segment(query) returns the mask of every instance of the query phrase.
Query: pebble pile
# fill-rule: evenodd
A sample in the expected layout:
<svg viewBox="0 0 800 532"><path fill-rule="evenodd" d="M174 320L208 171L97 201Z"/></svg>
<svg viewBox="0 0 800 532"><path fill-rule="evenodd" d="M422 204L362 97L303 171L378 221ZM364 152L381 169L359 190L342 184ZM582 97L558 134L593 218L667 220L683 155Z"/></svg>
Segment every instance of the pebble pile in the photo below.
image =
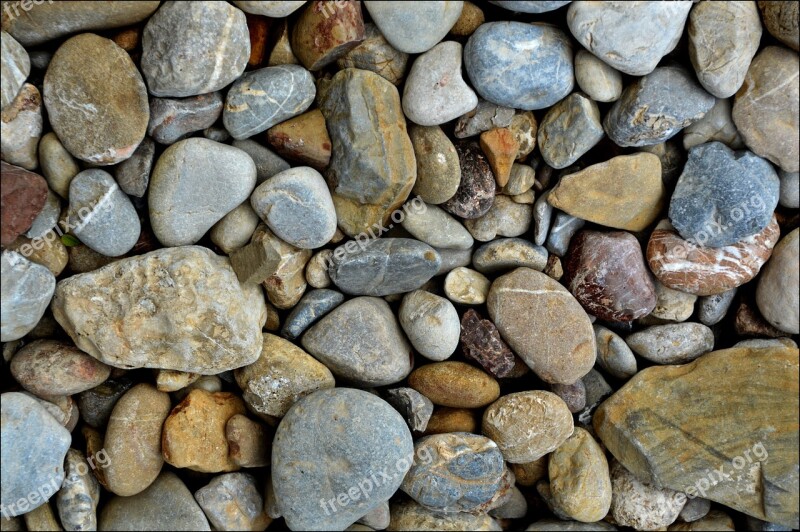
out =
<svg viewBox="0 0 800 532"><path fill-rule="evenodd" d="M0 404L2 411L1 530L647 530L788 530L800 528L799 364L800 306L800 82L798 1L431 1L22 1L2 3L2 55Z"/></svg>

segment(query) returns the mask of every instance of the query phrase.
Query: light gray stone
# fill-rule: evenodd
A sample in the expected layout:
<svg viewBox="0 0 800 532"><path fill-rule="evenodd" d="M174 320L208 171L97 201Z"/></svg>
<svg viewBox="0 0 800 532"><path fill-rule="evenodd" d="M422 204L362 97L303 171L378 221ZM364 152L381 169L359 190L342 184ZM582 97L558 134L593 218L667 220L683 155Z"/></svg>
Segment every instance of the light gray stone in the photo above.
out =
<svg viewBox="0 0 800 532"><path fill-rule="evenodd" d="M698 311L698 320L705 325L710 327L720 322L725 316L732 303L737 292L737 287L718 294L699 298Z"/></svg>
<svg viewBox="0 0 800 532"><path fill-rule="evenodd" d="M780 196L779 201L780 205L788 208L797 209L800 205L800 172L788 172L781 170L778 173L780 181Z"/></svg>
<svg viewBox="0 0 800 532"><path fill-rule="evenodd" d="M473 261L475 269L480 272L486 274L494 273L519 267L525 267L542 272L547 264L548 255L547 250L524 239L518 238L500 238L482 245L476 250L473 256Z"/></svg>
<svg viewBox="0 0 800 532"><path fill-rule="evenodd" d="M614 459L610 469L613 492L611 508L611 514L617 524L639 530L653 530L665 527L673 523L677 518L687 499L683 494L666 488L662 489L652 485L641 482L618 462Z"/></svg>
<svg viewBox="0 0 800 532"><path fill-rule="evenodd" d="M494 4L506 9L518 12L529 13L540 13L552 11L570 3L571 0L489 0Z"/></svg>
<svg viewBox="0 0 800 532"><path fill-rule="evenodd" d="M554 209L547 200L550 194L551 188L537 198L534 204L534 220L535 224L534 237L534 241L536 245L541 246L545 245L550 229L551 222L553 217Z"/></svg>
<svg viewBox="0 0 800 532"><path fill-rule="evenodd" d="M773 251L772 257L766 264L759 280L756 293L756 299L758 307L765 319L776 328L791 334L800 334L800 302L798 294L800 290L800 229L795 229L777 243Z"/></svg>
<svg viewBox="0 0 800 532"><path fill-rule="evenodd" d="M691 361L714 348L714 335L712 330L708 327L699 323L689 322L653 326L630 335L626 339L626 343L638 355L657 364L682 364Z"/></svg>
<svg viewBox="0 0 800 532"><path fill-rule="evenodd" d="M168 145L184 138L194 132L203 130L213 125L221 115L223 106L222 96L219 91L181 99L169 98L151 98L150 103L150 120L148 126L147 134L157 142Z"/></svg>
<svg viewBox="0 0 800 532"><path fill-rule="evenodd" d="M408 293L403 299L398 314L400 323L410 342L418 352L430 360L441 361L450 357L455 351L458 345L461 328L458 314L452 303L444 298L423 290L418 290Z"/></svg>
<svg viewBox="0 0 800 532"><path fill-rule="evenodd" d="M37 147L42 134L42 100L38 89L33 85L25 83L11 104L3 109L0 124L0 152L2 160L29 170L33 170L38 166Z"/></svg>
<svg viewBox="0 0 800 532"><path fill-rule="evenodd" d="M672 289L663 285L657 279L654 283L656 298L656 305L649 316L662 320L678 322L682 322L688 319L694 313L694 304L697 299L696 295Z"/></svg>
<svg viewBox="0 0 800 532"><path fill-rule="evenodd" d="M435 248L458 249L470 249L474 243L474 239L463 225L458 220L436 205L430 205L422 203L422 208L408 209L401 226L416 238Z"/></svg>
<svg viewBox="0 0 800 532"><path fill-rule="evenodd" d="M2 342L9 342L23 337L35 327L43 315L49 304L56 286L54 275L45 267L30 261L15 251L4 250L0 258L0 264L2 268L1 282L2 290L2 309L0 321L0 333Z"/></svg>
<svg viewBox="0 0 800 532"><path fill-rule="evenodd" d="M4 109L12 102L25 82L30 72L30 60L27 52L23 46L13 37L4 30L0 34L2 52L0 62L2 70L2 87L0 90L0 107Z"/></svg>
<svg viewBox="0 0 800 532"><path fill-rule="evenodd" d="M483 242L487 242L499 236L506 237L519 237L528 231L533 221L533 209L531 205L516 202L508 196L502 195L497 195L490 209L483 215L477 218L465 220L464 225L476 240Z"/></svg>
<svg viewBox="0 0 800 532"><path fill-rule="evenodd" d="M585 224L585 220L580 219L563 212L557 211L546 242L546 248L552 253L560 257L565 256L569 248L569 244L572 238Z"/></svg>
<svg viewBox="0 0 800 532"><path fill-rule="evenodd" d="M26 237L33 239L40 238L56 226L61 213L61 203L57 196L52 190L48 190L47 198L44 207L34 220L30 228L25 234Z"/></svg>
<svg viewBox="0 0 800 532"><path fill-rule="evenodd" d="M256 167L257 185L259 185L271 177L290 168L290 164L268 148L251 139L233 140L232 146L240 149L247 153L252 159Z"/></svg>
<svg viewBox="0 0 800 532"><path fill-rule="evenodd" d="M364 24L364 40L337 61L337 65L340 69L347 68L356 68L372 71L380 75L392 83L398 85L403 80L410 55L394 48L385 38L375 24L371 22Z"/></svg>
<svg viewBox="0 0 800 532"><path fill-rule="evenodd" d="M258 215L251 206L249 201L245 201L226 215L211 228L210 235L211 241L218 246L227 254L243 247L249 242L260 220Z"/></svg>
<svg viewBox="0 0 800 532"><path fill-rule="evenodd" d="M399 51L411 54L421 53L429 50L442 40L460 17L463 6L463 1L457 0L445 0L425 2L418 2L411 4L398 1L377 1L365 0L364 5L373 20L390 44Z"/></svg>
<svg viewBox="0 0 800 532"><path fill-rule="evenodd" d="M485 100L479 99L477 107L463 115L456 123L454 134L456 138L465 138L478 135L493 128L507 127L511 125L515 112L514 108L501 106Z"/></svg>
<svg viewBox="0 0 800 532"><path fill-rule="evenodd" d="M424 431L433 412L434 406L430 399L426 397L412 388L406 387L401 387L388 390L386 400L401 413L406 420L411 430L420 432Z"/></svg>
<svg viewBox="0 0 800 532"><path fill-rule="evenodd" d="M278 1L272 0L234 0L234 4L239 8L248 13L274 18L282 18L290 15L306 3L306 0L282 0Z"/></svg>
<svg viewBox="0 0 800 532"><path fill-rule="evenodd" d="M575 162L603 138L604 133L600 119L599 109L594 101L578 93L573 93L550 108L539 126L538 133L538 143L540 152L545 162L550 166L557 169L565 168Z"/></svg>
<svg viewBox="0 0 800 532"><path fill-rule="evenodd" d="M623 87L621 73L586 50L581 49L576 53L574 66L576 81L581 90L593 100L599 102L614 102L620 97Z"/></svg>
<svg viewBox="0 0 800 532"><path fill-rule="evenodd" d="M699 120L686 127L683 132L683 146L686 151L693 147L707 142L716 141L722 142L732 149L739 149L744 148L744 143L732 119L730 99L717 99L711 110Z"/></svg>
<svg viewBox="0 0 800 532"><path fill-rule="evenodd" d="M287 317L281 330L281 335L287 338L294 339L300 337L309 327L338 306L344 301L344 295L338 291L327 289L318 289L307 292L295 306Z"/></svg>
<svg viewBox="0 0 800 532"><path fill-rule="evenodd" d="M622 338L612 331L598 324L594 324L593 326L597 348L597 362L603 370L607 372L614 377L622 379L628 379L637 373L637 362L634 354Z"/></svg>
<svg viewBox="0 0 800 532"><path fill-rule="evenodd" d="M441 257L441 263L439 268L436 273L436 276L446 274L458 267L465 267L470 265L472 258L473 248L470 248L462 250L441 248L434 248Z"/></svg>
<svg viewBox="0 0 800 532"><path fill-rule="evenodd" d="M130 157L115 167L115 178L120 187L125 193L138 198L143 198L147 191L148 186L155 153L155 144L153 140L148 137L145 137Z"/></svg>
<svg viewBox="0 0 800 532"><path fill-rule="evenodd" d="M232 530L262 530L268 526L270 520L264 511L263 499L254 476L248 473L234 472L220 475L213 478L210 483L195 492L194 497L215 530L223 531Z"/></svg>

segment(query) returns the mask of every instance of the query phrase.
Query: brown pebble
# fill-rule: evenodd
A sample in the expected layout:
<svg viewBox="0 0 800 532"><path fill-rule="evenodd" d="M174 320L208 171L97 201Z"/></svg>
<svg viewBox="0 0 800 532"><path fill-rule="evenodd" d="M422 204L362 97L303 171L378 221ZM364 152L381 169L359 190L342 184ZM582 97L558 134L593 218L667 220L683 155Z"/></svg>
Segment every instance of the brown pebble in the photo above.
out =
<svg viewBox="0 0 800 532"><path fill-rule="evenodd" d="M546 455L533 461L515 464L509 464L516 477L516 481L518 486L528 487L533 486L540 480L546 478L548 474L548 456Z"/></svg>
<svg viewBox="0 0 800 532"><path fill-rule="evenodd" d="M139 45L141 39L142 29L140 26L136 26L120 30L111 38L119 47L128 52L135 50Z"/></svg>
<svg viewBox="0 0 800 532"><path fill-rule="evenodd" d="M478 363L488 372L497 378L502 378L508 376L514 368L515 362L514 354L500 336L499 332L495 326L490 320L484 319L473 309L468 309L464 314L461 321L461 330L460 339L465 358L472 360Z"/></svg>
<svg viewBox="0 0 800 532"><path fill-rule="evenodd" d="M461 14L456 22L449 32L453 35L460 37L465 37L470 35L486 20L483 11L478 6L473 3L468 1L464 1Z"/></svg>
<svg viewBox="0 0 800 532"><path fill-rule="evenodd" d="M267 51L269 23L269 19L263 16L245 13L249 33L250 45L250 55L248 61L248 67L252 68L256 68L262 65L266 57Z"/></svg>
<svg viewBox="0 0 800 532"><path fill-rule="evenodd" d="M365 39L365 31L360 2L349 1L334 3L327 1L313 1L308 3L295 23L291 37L291 46L294 53L300 61L308 70L317 71L334 62Z"/></svg>
<svg viewBox="0 0 800 532"><path fill-rule="evenodd" d="M35 173L2 161L0 165L0 215L2 219L0 226L0 245L7 246L13 242L18 236L28 230L36 217L42 210L46 202L48 191L47 183L44 178Z"/></svg>
<svg viewBox="0 0 800 532"><path fill-rule="evenodd" d="M562 399L573 414L579 412L585 408L586 404L586 391L585 386L582 380L578 380L573 384L569 385L559 384L551 384L551 391Z"/></svg>
<svg viewBox="0 0 800 532"><path fill-rule="evenodd" d="M480 134L480 146L487 158L495 178L498 187L504 187L508 182L513 165L520 147L511 130L507 128L493 128Z"/></svg>
<svg viewBox="0 0 800 532"><path fill-rule="evenodd" d="M276 125L267 131L267 141L279 155L321 171L330 164L331 152L331 141L328 134L324 117L319 109L315 109Z"/></svg>
<svg viewBox="0 0 800 532"><path fill-rule="evenodd" d="M102 383L109 377L111 368L74 346L66 343L53 340L37 340L25 346L16 353L10 364L10 370L15 379L27 390L39 396L72 395L92 388Z"/></svg>
<svg viewBox="0 0 800 532"><path fill-rule="evenodd" d="M459 432L478 433L479 425L479 415L475 410L459 408L441 407L437 407L434 411L429 420L424 435L438 434L442 433Z"/></svg>
<svg viewBox="0 0 800 532"><path fill-rule="evenodd" d="M770 324L760 315L755 306L742 301L739 306L736 312L734 325L737 334L741 336L751 336L777 338L789 336L789 333L780 330L774 327Z"/></svg>
<svg viewBox="0 0 800 532"><path fill-rule="evenodd" d="M501 393L497 381L484 371L466 363L454 361L444 361L423 366L413 371L408 378L409 386L426 396L436 405L458 408L477 408L485 406L496 400Z"/></svg>
<svg viewBox="0 0 800 532"><path fill-rule="evenodd" d="M236 414L229 419L226 425L226 437L229 448L229 456L239 467L261 467L269 465L271 439L268 437L266 429L260 424L240 414Z"/></svg>

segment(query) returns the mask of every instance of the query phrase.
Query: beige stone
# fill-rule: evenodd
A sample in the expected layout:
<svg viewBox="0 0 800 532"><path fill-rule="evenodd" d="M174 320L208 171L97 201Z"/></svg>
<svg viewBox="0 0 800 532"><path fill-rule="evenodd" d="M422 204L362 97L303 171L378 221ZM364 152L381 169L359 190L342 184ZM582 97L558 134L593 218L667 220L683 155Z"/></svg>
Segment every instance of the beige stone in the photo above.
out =
<svg viewBox="0 0 800 532"><path fill-rule="evenodd" d="M445 277L444 288L446 296L455 303L477 305L484 303L492 283L482 274L469 268L463 267L456 267Z"/></svg>
<svg viewBox="0 0 800 532"><path fill-rule="evenodd" d="M554 504L564 513L574 520L589 523L602 520L610 510L612 491L608 462L602 449L589 432L576 426L573 434L551 454L548 467L550 486Z"/></svg>
<svg viewBox="0 0 800 532"><path fill-rule="evenodd" d="M238 466L248 468L269 466L271 442L266 430L262 425L240 414L236 414L228 420L225 431L229 449L229 456Z"/></svg>
<svg viewBox="0 0 800 532"><path fill-rule="evenodd" d="M499 384L492 376L482 370L463 362L453 361L445 361L426 365L414 370L408 377L409 386L427 397L436 405L458 408L477 408L485 406L496 400L500 394Z"/></svg>

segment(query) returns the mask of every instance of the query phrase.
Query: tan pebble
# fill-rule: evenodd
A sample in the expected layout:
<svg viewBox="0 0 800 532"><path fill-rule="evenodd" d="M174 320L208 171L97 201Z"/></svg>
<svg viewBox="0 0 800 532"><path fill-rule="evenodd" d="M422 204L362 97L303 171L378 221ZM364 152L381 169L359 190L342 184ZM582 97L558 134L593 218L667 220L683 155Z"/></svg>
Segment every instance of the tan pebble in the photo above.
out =
<svg viewBox="0 0 800 532"><path fill-rule="evenodd" d="M458 408L479 408L487 405L499 398L500 390L497 381L487 373L466 363L453 361L445 361L422 366L411 373L409 377L409 386L426 396L436 405Z"/></svg>

